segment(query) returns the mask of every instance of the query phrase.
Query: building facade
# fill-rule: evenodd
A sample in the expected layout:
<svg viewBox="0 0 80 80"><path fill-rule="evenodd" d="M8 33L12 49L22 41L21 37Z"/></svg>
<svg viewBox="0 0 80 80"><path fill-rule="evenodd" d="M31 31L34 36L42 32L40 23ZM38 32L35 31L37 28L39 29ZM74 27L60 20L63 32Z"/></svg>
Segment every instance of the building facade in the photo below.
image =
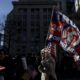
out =
<svg viewBox="0 0 80 80"><path fill-rule="evenodd" d="M51 16L53 4L55 6L57 3L54 1L50 2L45 0L44 1L34 0L34 2L30 0L26 1L25 0L21 0L17 2L13 2L14 9L12 11L7 17L6 25L5 30L5 47L6 45L9 49L9 53L13 55L13 56L17 54L30 54L30 53L34 54L39 53L41 49L45 46L45 40L47 35L49 23L50 23Z"/></svg>

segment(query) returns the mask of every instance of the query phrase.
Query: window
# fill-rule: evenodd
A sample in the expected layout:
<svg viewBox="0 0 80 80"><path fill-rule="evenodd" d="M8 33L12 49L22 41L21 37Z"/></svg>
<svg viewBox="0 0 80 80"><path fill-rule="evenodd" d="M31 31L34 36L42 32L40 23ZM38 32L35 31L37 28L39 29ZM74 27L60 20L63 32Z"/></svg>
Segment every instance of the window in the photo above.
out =
<svg viewBox="0 0 80 80"><path fill-rule="evenodd" d="M27 25L27 23L25 19L22 23L23 27L26 27Z"/></svg>
<svg viewBox="0 0 80 80"><path fill-rule="evenodd" d="M23 32L23 34L21 34L21 39L22 43L26 42L27 40L27 36L26 32Z"/></svg>
<svg viewBox="0 0 80 80"><path fill-rule="evenodd" d="M47 35L44 35L44 42L45 42Z"/></svg>
<svg viewBox="0 0 80 80"><path fill-rule="evenodd" d="M19 8L18 11L19 9L19 13L27 14L27 8Z"/></svg>
<svg viewBox="0 0 80 80"><path fill-rule="evenodd" d="M40 27L38 26L40 26L40 22L38 20L36 23L36 26Z"/></svg>
<svg viewBox="0 0 80 80"><path fill-rule="evenodd" d="M35 17L36 16L32 14L31 17L31 19L34 19Z"/></svg>
<svg viewBox="0 0 80 80"><path fill-rule="evenodd" d="M39 8L35 8L36 14L39 14L39 10L41 10Z"/></svg>
<svg viewBox="0 0 80 80"><path fill-rule="evenodd" d="M22 24L22 21L18 21L17 24L19 26L23 25Z"/></svg>
<svg viewBox="0 0 80 80"><path fill-rule="evenodd" d="M16 49L17 52L20 52L21 50L22 49L18 46Z"/></svg>
<svg viewBox="0 0 80 80"><path fill-rule="evenodd" d="M21 33L22 32L21 28L19 28L17 29L18 33Z"/></svg>
<svg viewBox="0 0 80 80"><path fill-rule="evenodd" d="M26 15L22 15L23 19L23 20L27 20L27 13Z"/></svg>
<svg viewBox="0 0 80 80"><path fill-rule="evenodd" d="M36 11L39 12L39 8L35 8Z"/></svg>
<svg viewBox="0 0 80 80"><path fill-rule="evenodd" d="M40 37L40 35L37 35L36 38L39 39Z"/></svg>
<svg viewBox="0 0 80 80"><path fill-rule="evenodd" d="M48 8L48 13L51 14L52 12L52 8Z"/></svg>
<svg viewBox="0 0 80 80"><path fill-rule="evenodd" d="M48 29L44 31L44 34L47 34L48 33Z"/></svg>
<svg viewBox="0 0 80 80"><path fill-rule="evenodd" d="M40 20L38 19L40 19L40 15L38 15L40 14L36 15L36 19Z"/></svg>
<svg viewBox="0 0 80 80"><path fill-rule="evenodd" d="M66 5L67 9L67 12L70 13L73 11L74 11L74 2L70 2L68 0Z"/></svg>
<svg viewBox="0 0 80 80"><path fill-rule="evenodd" d="M31 26L35 26L35 21L31 21Z"/></svg>
<svg viewBox="0 0 80 80"><path fill-rule="evenodd" d="M26 13L27 13L27 8L23 8L23 12Z"/></svg>
<svg viewBox="0 0 80 80"><path fill-rule="evenodd" d="M43 15L43 19L47 20L47 14L45 15Z"/></svg>
<svg viewBox="0 0 80 80"><path fill-rule="evenodd" d="M48 23L47 19L46 21L43 21L43 26L49 26Z"/></svg>
<svg viewBox="0 0 80 80"><path fill-rule="evenodd" d="M34 8L31 8L31 14L34 14Z"/></svg>
<svg viewBox="0 0 80 80"><path fill-rule="evenodd" d="M26 32L28 30L25 28L23 28L23 32Z"/></svg>
<svg viewBox="0 0 80 80"><path fill-rule="evenodd" d="M43 13L47 13L47 8L43 8Z"/></svg>
<svg viewBox="0 0 80 80"><path fill-rule="evenodd" d="M33 28L31 28L31 32L34 33L35 29Z"/></svg>
<svg viewBox="0 0 80 80"><path fill-rule="evenodd" d="M47 17L49 18L46 18L50 20L51 18L51 14L50 13Z"/></svg>
<svg viewBox="0 0 80 80"><path fill-rule="evenodd" d="M60 10L62 10L62 2L60 0L59 4L60 6Z"/></svg>
<svg viewBox="0 0 80 80"><path fill-rule="evenodd" d="M26 45L22 45L22 52L26 52Z"/></svg>
<svg viewBox="0 0 80 80"><path fill-rule="evenodd" d="M36 31L39 32L40 30L40 28L36 28Z"/></svg>

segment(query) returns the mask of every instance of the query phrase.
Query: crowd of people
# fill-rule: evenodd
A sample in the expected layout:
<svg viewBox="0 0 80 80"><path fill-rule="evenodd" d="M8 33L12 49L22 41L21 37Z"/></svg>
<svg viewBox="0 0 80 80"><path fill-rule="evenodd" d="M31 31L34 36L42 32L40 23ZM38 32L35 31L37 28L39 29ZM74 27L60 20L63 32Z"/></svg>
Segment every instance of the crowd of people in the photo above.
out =
<svg viewBox="0 0 80 80"><path fill-rule="evenodd" d="M0 80L41 80L41 73L44 72L46 71L44 71L40 72L39 68L41 67L39 66L41 63L41 56L39 55L35 55L31 54L27 55L23 54L17 55L15 57L11 57L8 53L8 52L5 48L1 48L3 49L0 49ZM52 67L53 69L53 71L56 69L56 73L58 78L59 78L58 80L60 80L60 76L61 77L62 77L68 73L72 72L73 74L73 68L74 70L77 68L74 68L73 59L72 59L69 57L64 57L61 62L61 65L58 69L56 65L56 67L57 68L53 68L54 67L54 65L50 67ZM52 64L54 63L50 61L53 60L49 58L49 64L53 65ZM51 73L50 69L49 68L48 73L50 70L50 75ZM54 76L54 74L53 74L54 72L53 73L52 71L52 76ZM48 56L46 55L47 56L46 58L50 56L48 54ZM56 80L58 79L54 79Z"/></svg>
<svg viewBox="0 0 80 80"><path fill-rule="evenodd" d="M37 55L31 55L31 54L26 56L25 54L16 55L15 57L11 57L8 53L8 52L5 48L1 48L3 49L0 49L0 80L39 80L40 76L40 72L38 70L38 66L40 63L40 57Z"/></svg>

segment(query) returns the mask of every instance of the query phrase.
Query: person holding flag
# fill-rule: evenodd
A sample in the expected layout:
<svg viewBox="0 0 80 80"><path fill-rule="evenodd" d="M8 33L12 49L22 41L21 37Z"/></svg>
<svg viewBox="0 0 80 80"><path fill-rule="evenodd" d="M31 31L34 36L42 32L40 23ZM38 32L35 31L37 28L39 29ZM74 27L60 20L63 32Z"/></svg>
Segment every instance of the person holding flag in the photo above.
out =
<svg viewBox="0 0 80 80"><path fill-rule="evenodd" d="M54 8L52 11L51 21L50 24L46 40L46 46L47 47L43 48L44 54L49 53L50 54L53 60L56 60L56 47L54 46L58 45L62 47L63 49L64 50L70 53L70 55L71 53L75 61L78 61L79 60L80 46L79 47L80 41L80 33L76 25L71 23L74 23L66 16L57 10L57 8ZM51 49L50 50L50 52L48 52L48 49L47 50L47 52L45 52L45 48L47 48ZM51 80L57 80L57 78L53 79ZM52 64L55 65L55 62ZM54 69L53 69L54 71L56 70ZM48 58L50 58L49 56Z"/></svg>
<svg viewBox="0 0 80 80"><path fill-rule="evenodd" d="M54 9L52 12L52 15L50 24L49 29L47 36L47 37L46 41L48 45L49 43L58 45L63 48L63 49L71 54L74 54L73 57L76 62L75 55L76 55L77 60L79 60L80 48L79 43L80 45L80 33L76 25L66 16L60 12L55 8Z"/></svg>
<svg viewBox="0 0 80 80"><path fill-rule="evenodd" d="M62 27L63 23L63 22L60 21L61 17L60 19L60 15L58 15L58 10L57 12L56 7L52 12L51 20L48 33L46 40L46 44L45 48L44 48L41 50L41 54L45 54L43 55L45 56L41 55L41 56L42 57L41 64L43 67L42 69L40 65L39 69L41 73L42 72L41 80L57 80L56 73L55 74L55 69L56 61L55 63L56 59L56 44L59 44L61 36L61 32L63 25Z"/></svg>

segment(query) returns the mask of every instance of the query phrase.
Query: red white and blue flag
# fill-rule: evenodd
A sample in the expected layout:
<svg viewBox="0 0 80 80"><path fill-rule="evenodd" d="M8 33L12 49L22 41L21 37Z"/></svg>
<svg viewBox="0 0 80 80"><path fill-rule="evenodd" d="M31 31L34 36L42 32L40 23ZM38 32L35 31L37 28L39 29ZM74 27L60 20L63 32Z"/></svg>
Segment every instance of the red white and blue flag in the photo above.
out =
<svg viewBox="0 0 80 80"><path fill-rule="evenodd" d="M50 24L47 37L46 41L47 39L47 44L54 43L60 45L65 51L73 53L78 53L79 55L80 51L80 33L78 27L74 24L72 20L71 20L65 15L58 11L54 9L54 11L52 11L52 15Z"/></svg>
<svg viewBox="0 0 80 80"><path fill-rule="evenodd" d="M74 53L80 54L80 46L79 48L80 40L80 32L78 28L73 22L73 21L68 18L68 17L63 14L59 12L60 15L62 15L64 21L64 25L62 31L60 43L61 46L65 51L70 52L76 54Z"/></svg>
<svg viewBox="0 0 80 80"><path fill-rule="evenodd" d="M63 24L65 23L63 23L61 15L60 16L57 10L53 10L55 11L52 11L52 16L50 24L48 33L47 38L47 40L58 44L60 42L61 38L61 33L63 28Z"/></svg>

